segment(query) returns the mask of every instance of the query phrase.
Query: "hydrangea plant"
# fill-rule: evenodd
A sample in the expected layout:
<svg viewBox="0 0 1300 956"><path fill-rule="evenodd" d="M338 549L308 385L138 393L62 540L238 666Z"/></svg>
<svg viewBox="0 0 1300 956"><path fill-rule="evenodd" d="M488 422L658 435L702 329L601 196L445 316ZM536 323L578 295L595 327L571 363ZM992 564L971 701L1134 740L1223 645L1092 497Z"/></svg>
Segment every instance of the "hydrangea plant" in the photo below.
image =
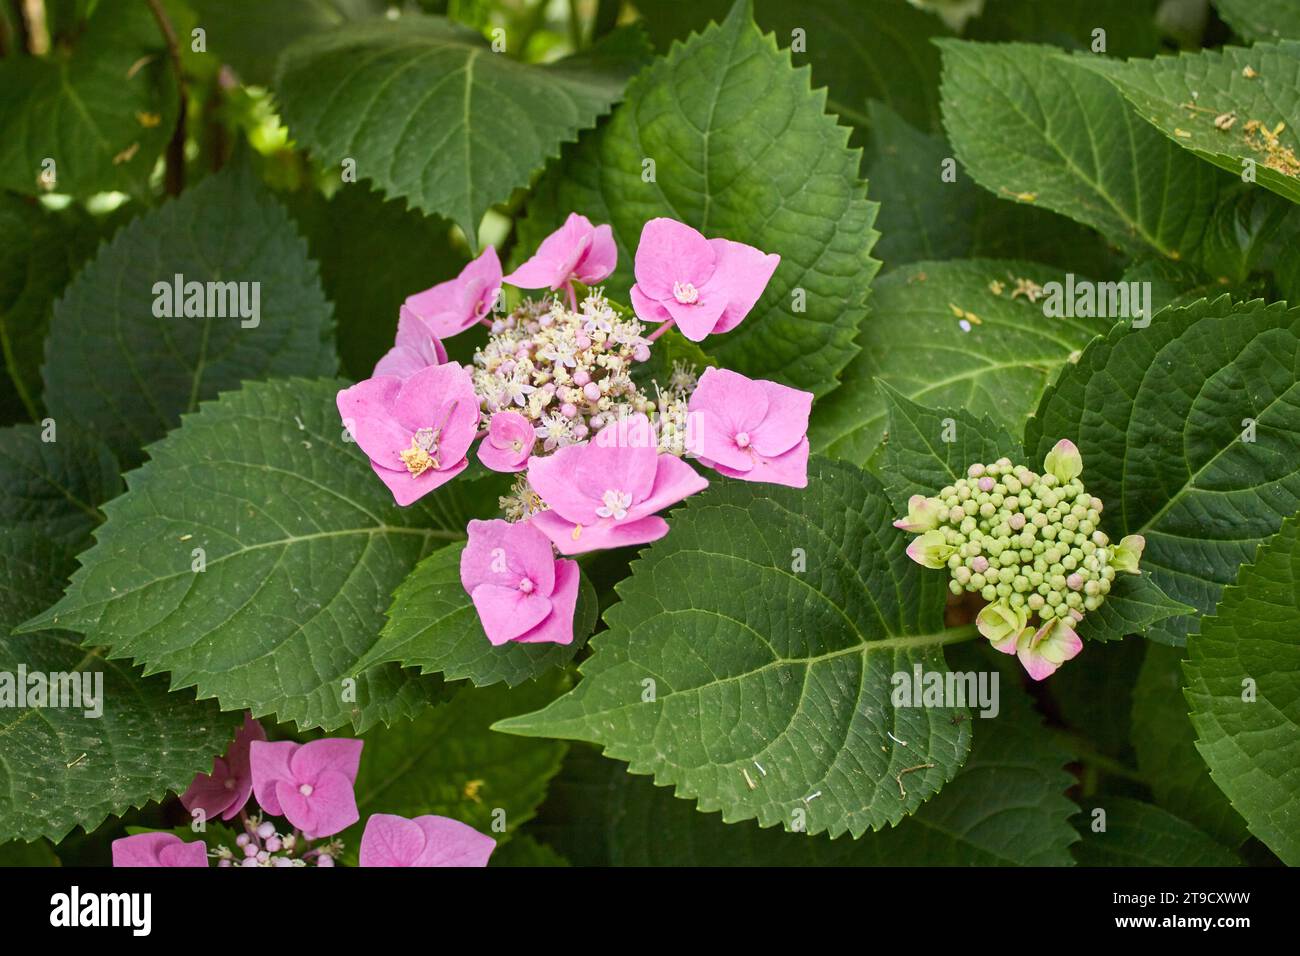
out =
<svg viewBox="0 0 1300 956"><path fill-rule="evenodd" d="M1232 865L1300 862L1300 714L1300 253L1300 22L1283 3L1030 2L1026 0L696 0L689 3L379 2L27 1L0 13L0 863L234 868L623 865Z"/></svg>

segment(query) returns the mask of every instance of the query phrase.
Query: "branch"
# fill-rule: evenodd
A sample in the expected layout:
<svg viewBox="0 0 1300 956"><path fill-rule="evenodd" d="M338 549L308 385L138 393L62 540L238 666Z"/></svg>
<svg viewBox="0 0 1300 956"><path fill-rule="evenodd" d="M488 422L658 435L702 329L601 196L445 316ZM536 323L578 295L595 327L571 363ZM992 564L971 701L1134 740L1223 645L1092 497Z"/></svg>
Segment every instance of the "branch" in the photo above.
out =
<svg viewBox="0 0 1300 956"><path fill-rule="evenodd" d="M176 80L178 93L178 112L176 124L166 152L165 169L165 190L168 195L178 196L184 186L185 170L185 153L187 114L187 89L181 62L178 42L175 30L162 5L160 0L146 0L159 27L167 46L170 63Z"/></svg>

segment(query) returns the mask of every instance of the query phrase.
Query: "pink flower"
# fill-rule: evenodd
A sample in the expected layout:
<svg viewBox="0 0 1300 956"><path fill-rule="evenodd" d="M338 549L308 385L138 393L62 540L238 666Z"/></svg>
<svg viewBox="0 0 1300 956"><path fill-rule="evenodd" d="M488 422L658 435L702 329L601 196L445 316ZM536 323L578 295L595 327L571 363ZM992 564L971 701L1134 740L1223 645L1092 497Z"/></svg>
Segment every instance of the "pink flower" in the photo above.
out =
<svg viewBox="0 0 1300 956"><path fill-rule="evenodd" d="M373 376L392 376L405 379L427 367L442 364L447 361L447 354L441 341L433 333L426 322L408 309L403 308L399 318L394 347L389 350L374 367Z"/></svg>
<svg viewBox="0 0 1300 956"><path fill-rule="evenodd" d="M536 440L535 429L522 414L510 410L494 413L490 422L487 436L479 445L477 453L480 461L489 469L500 472L516 472L524 470Z"/></svg>
<svg viewBox="0 0 1300 956"><path fill-rule="evenodd" d="M579 584L579 569L576 561L556 560L548 537L530 523L511 523L497 518L489 521L471 520L468 526L468 542L462 554L460 568L462 585L471 596L490 644L498 646L507 642L572 644L573 622Z"/></svg>
<svg viewBox="0 0 1300 956"><path fill-rule="evenodd" d="M637 314L643 321L659 323L673 320L686 338L699 342L708 335L730 331L740 323L757 302L781 259L777 254L765 254L752 246L720 238L710 240L688 225L666 218L657 218L645 223L635 257L634 271L636 283L631 290L631 301Z"/></svg>
<svg viewBox="0 0 1300 956"><path fill-rule="evenodd" d="M478 258L470 262L456 278L440 283L424 291L409 296L401 308L400 316L411 315L424 321L431 333L441 338L448 338L466 330L487 316L497 299L502 282L502 270L495 248L488 246Z"/></svg>
<svg viewBox="0 0 1300 956"><path fill-rule="evenodd" d="M1027 628L1021 634L1017 644L1016 652L1022 665L1033 680L1042 680L1054 673L1062 664L1078 655L1082 649L1082 641L1070 625L1060 618L1052 618L1035 632Z"/></svg>
<svg viewBox="0 0 1300 956"><path fill-rule="evenodd" d="M205 868L209 866L206 846L202 841L186 842L174 834L165 832L147 832L116 839L111 844L113 867L168 867Z"/></svg>
<svg viewBox="0 0 1300 956"><path fill-rule="evenodd" d="M249 759L250 742L266 740L265 732L258 722L246 713L244 722L224 756L215 758L213 772L209 774L198 774L180 799L185 808L192 813L196 809L202 809L205 819L231 819L240 813L252 793L252 780Z"/></svg>
<svg viewBox="0 0 1300 956"><path fill-rule="evenodd" d="M707 368L688 402L689 425L687 449L698 455L702 464L730 477L786 485L798 488L806 487L809 442L806 436L813 394L768 381L753 380L727 369Z"/></svg>
<svg viewBox="0 0 1300 956"><path fill-rule="evenodd" d="M359 847L359 863L361 867L484 867L496 845L495 840L456 820L434 815L426 815L411 819L395 815L376 813L368 819Z"/></svg>
<svg viewBox="0 0 1300 956"><path fill-rule="evenodd" d="M528 482L550 509L534 515L530 522L544 532L562 554L574 554L598 549L646 543L666 535L668 524L654 513L706 487L708 482L677 456L658 453L656 438L647 418L640 414L604 427L592 442L560 448L550 456L531 458L528 469Z"/></svg>
<svg viewBox="0 0 1300 956"><path fill-rule="evenodd" d="M372 468L393 494L397 503L405 507L449 480L467 467L467 452L478 430L479 406L468 371L454 362L425 368L404 381L391 375L368 379L337 393L337 407L350 434L370 459Z"/></svg>
<svg viewBox="0 0 1300 956"><path fill-rule="evenodd" d="M342 738L325 738L300 745L292 742L253 742L250 753L254 792L261 809L272 816L282 816L312 839L338 833L359 819L354 790L363 740Z"/></svg>
<svg viewBox="0 0 1300 956"><path fill-rule="evenodd" d="M593 226L587 217L571 212L565 223L542 242L535 254L503 280L520 288L533 289L547 288L553 291L566 287L573 303L572 281L576 279L585 285L592 286L608 277L614 270L617 260L617 248L609 225Z"/></svg>

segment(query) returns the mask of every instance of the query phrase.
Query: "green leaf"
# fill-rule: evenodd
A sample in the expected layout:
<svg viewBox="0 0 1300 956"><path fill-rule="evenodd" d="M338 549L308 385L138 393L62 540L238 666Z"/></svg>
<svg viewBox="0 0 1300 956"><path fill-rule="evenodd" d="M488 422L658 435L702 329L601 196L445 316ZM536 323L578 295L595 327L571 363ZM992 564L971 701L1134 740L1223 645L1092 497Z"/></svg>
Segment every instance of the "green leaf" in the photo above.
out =
<svg viewBox="0 0 1300 956"><path fill-rule="evenodd" d="M1145 867L1218 867L1241 866L1241 861L1233 852L1187 822L1154 805L1127 798L1109 796L1099 801L1099 806L1085 806L1085 814L1078 819L1078 831L1082 840L1072 848L1075 858L1081 866L1108 867L1138 866ZM1092 830L1093 812L1097 809L1105 810L1105 829L1096 833Z"/></svg>
<svg viewBox="0 0 1300 956"><path fill-rule="evenodd" d="M81 196L114 189L143 194L157 159L172 134L176 115L176 80L170 72L162 35L146 4L124 0L100 0L71 51L59 46L43 57L10 56L0 61L0 87L6 94L0 102L0 186L33 195L42 191L41 177L52 159L56 191Z"/></svg>
<svg viewBox="0 0 1300 956"><path fill-rule="evenodd" d="M896 826L852 840L766 830L751 821L725 825L716 813L703 813L646 779L628 774L623 764L599 758L593 748L573 748L533 829L579 865L652 866L978 866L1009 865L1060 866L1071 864L1068 846L1077 839L1067 821L1078 809L1063 793L1073 780L1062 768L1068 758L1042 726L1023 693L1014 688L1001 696L1005 711L996 719L979 721L968 761L944 790Z"/></svg>
<svg viewBox="0 0 1300 956"><path fill-rule="evenodd" d="M806 490L722 481L673 513L671 533L635 560L631 577L616 588L622 600L604 614L609 630L594 636L578 688L539 712L504 721L498 728L527 736L557 736L601 743L607 755L630 762L631 773L649 774L730 821L757 818L761 825L794 824L794 811L806 812L808 833L859 834L897 821L920 806L954 775L969 749L970 731L964 708L893 708L891 675L921 666L944 673L943 645L970 638L974 628L943 630L943 577L923 570L904 555L905 537L890 526L892 512L878 479L849 465L813 459Z"/></svg>
<svg viewBox="0 0 1300 956"><path fill-rule="evenodd" d="M329 730L350 721L359 730L416 713L438 692L438 682L386 665L358 674L358 665L375 644L391 594L418 561L441 543L462 538L467 519L496 510L495 484L456 480L408 509L397 508L355 444L344 440L333 397L346 382L294 379L249 384L185 417L182 427L149 448L150 461L127 476L128 492L104 508L108 516L62 601L27 626L70 628L155 672L170 670L174 687L197 687L200 698L218 697L224 710L240 709ZM355 701L346 698L349 678L356 678ZM193 570L201 556L205 570Z"/></svg>
<svg viewBox="0 0 1300 956"><path fill-rule="evenodd" d="M511 643L497 647L490 645L472 601L460 581L460 559L463 546L447 545L421 561L396 591L380 638L361 665L395 661L406 667L418 667L423 674L440 673L445 680L468 679L478 687L501 682L513 687L552 668L566 665L583 646L596 623L597 597L587 577L582 576L574 623L574 642L568 645Z"/></svg>
<svg viewBox="0 0 1300 956"><path fill-rule="evenodd" d="M383 14L388 5L382 0L260 0L254 3L231 3L227 0L186 0L198 18L197 25L204 29L208 50L233 67L245 83L266 85L270 82L278 55L290 42L349 22Z"/></svg>
<svg viewBox="0 0 1300 956"><path fill-rule="evenodd" d="M1112 270L1112 254L1097 233L1049 210L1002 200L975 184L963 171L953 169L955 180L944 179L945 161L951 162L953 150L941 134L929 134L912 127L886 105L873 101L867 105L872 131L863 166L873 194L880 197L880 213L875 226L882 235L873 252L881 259L885 270L910 262L964 258L1034 259L1083 274L1108 275Z"/></svg>
<svg viewBox="0 0 1300 956"><path fill-rule="evenodd" d="M784 0L755 0L755 20L764 30L773 31L782 47L793 47L796 29L801 31L802 49L792 52L796 65L811 65L814 85L828 88L827 108L845 121L865 129L872 125L864 110L869 99L881 100L922 128L937 128L939 121L938 94L939 56L930 39L951 34L939 18L902 0L804 0L795 6ZM672 41L702 30L710 20L722 22L733 5L732 0L657 0L640 8L647 30L659 50L667 52Z"/></svg>
<svg viewBox="0 0 1300 956"><path fill-rule="evenodd" d="M466 263L465 254L451 243L451 225L443 219L421 215L358 184L345 184L329 200L314 191L282 197L307 240L310 254L319 265L324 292L334 306L339 352L345 374L358 380L368 377L377 361L392 347L401 304L409 296L456 275ZM469 361L473 352L456 354L459 345L474 337L468 333L446 342L454 360Z"/></svg>
<svg viewBox="0 0 1300 956"><path fill-rule="evenodd" d="M1053 676L1047 688L1063 722L1080 733L1087 743L1130 764L1134 763L1130 739L1130 716L1133 704L1133 692L1146 650L1146 642L1131 640L1092 645Z"/></svg>
<svg viewBox="0 0 1300 956"><path fill-rule="evenodd" d="M10 633L15 626L56 599L97 518L96 505L117 491L121 483L111 455L89 436L64 426L56 443L44 443L36 426L0 430L0 519L6 530L0 537L0 672L16 683L20 674L67 675L67 686L83 688L82 706L18 707L13 699L0 708L0 840L46 837L57 842L77 825L91 831L105 819L187 786L195 773L210 770L212 759L232 738L239 714L221 714L212 703L197 703L189 693L170 694L165 678L140 676L138 669L104 660L98 651L81 648L66 631L21 637ZM100 708L88 703L93 696L102 707L100 717L86 717Z"/></svg>
<svg viewBox="0 0 1300 956"><path fill-rule="evenodd" d="M1187 821L1229 847L1238 847L1249 837L1246 824L1211 778L1205 763L1195 748L1195 733L1188 715L1189 708L1183 692L1182 649L1148 643L1146 656L1133 695L1132 738L1141 774L1148 782L1157 801L1163 808Z"/></svg>
<svg viewBox="0 0 1300 956"><path fill-rule="evenodd" d="M942 90L945 127L962 165L978 183L1000 197L1045 207L1097 229L1111 241L1131 252L1153 250L1168 258L1189 258L1197 249L1221 190L1233 180L1186 154L1137 116L1116 89L1080 64L1101 62L1091 55L1070 57L1046 46L941 41L944 69Z"/></svg>
<svg viewBox="0 0 1300 956"><path fill-rule="evenodd" d="M1092 51L1099 39L1106 45L1098 52L1120 57L1149 56L1161 51L1160 34L1156 24L1157 0L1053 0L1049 4L1037 0L985 0L981 14L970 22L964 34L969 40L1010 40L1051 44L1074 50ZM1100 39L1095 30L1105 31Z"/></svg>
<svg viewBox="0 0 1300 956"><path fill-rule="evenodd" d="M1018 433L1051 378L1074 354L1110 325L1108 319L1044 318L1042 301L1034 302L1016 288L1022 279L1039 286L1051 281L1064 282L1065 276L1056 269L1022 261L965 260L949 262L921 262L894 270L875 284L870 314L858 335L862 350L844 372L844 387L815 406L810 436L814 449L861 464L869 459L884 435L887 409L874 380L885 381L909 399L931 406L964 408L974 416L987 416ZM960 324L965 313L974 314L979 323L968 319L972 331L964 332Z"/></svg>
<svg viewBox="0 0 1300 956"><path fill-rule="evenodd" d="M986 416L978 418L965 409L945 410L927 408L913 402L882 381L879 386L888 410L888 439L884 447L880 472L896 508L903 508L912 495L935 496L946 486L965 476L970 464L995 462L1000 457L1017 455L1017 442L1006 429Z"/></svg>
<svg viewBox="0 0 1300 956"><path fill-rule="evenodd" d="M489 861L489 866L500 867L570 867L569 862L550 847L525 834L521 834L515 837L503 846L494 851Z"/></svg>
<svg viewBox="0 0 1300 956"><path fill-rule="evenodd" d="M493 51L481 36L436 17L407 16L394 21L369 21L303 37L286 50L279 61L275 89L291 134L324 165L334 170L346 159L355 160L357 176L370 180L389 197L403 197L415 208L452 218L475 244L482 214L493 204L506 200L581 130L592 126L618 99L627 78L642 64L644 51L635 33L618 32L593 51L545 67L529 66Z"/></svg>
<svg viewBox="0 0 1300 956"><path fill-rule="evenodd" d="M124 463L139 463L143 445L162 436L201 401L252 378L294 375L332 375L338 367L332 344L331 310L320 289L316 269L287 215L243 164L209 177L181 197L131 221L84 267L55 306L43 371L47 407L53 418L95 428ZM212 308L202 305L203 316L157 318L154 310L173 298L154 286L173 288L177 274L186 283L242 283L250 318L244 319L232 300L212 295Z"/></svg>
<svg viewBox="0 0 1300 956"><path fill-rule="evenodd" d="M502 842L533 817L545 794L549 780L558 771L567 745L556 741L530 741L490 730L492 723L535 707L554 697L566 681L556 673L548 678L508 691L504 688L463 688L449 701L413 721L367 733L355 792L361 820L342 835L350 852L356 853L366 818L375 813L391 813L409 817L430 814L452 817Z"/></svg>
<svg viewBox="0 0 1300 956"><path fill-rule="evenodd" d="M1300 40L1300 10L1289 0L1214 0L1214 6L1235 31L1249 41L1276 39L1284 37Z"/></svg>
<svg viewBox="0 0 1300 956"><path fill-rule="evenodd" d="M0 868L6 867L43 868L61 866L61 862L49 841L42 839L31 843L15 841L0 845Z"/></svg>
<svg viewBox="0 0 1300 956"><path fill-rule="evenodd" d="M1047 392L1026 429L1026 454L1038 462L1061 437L1073 440L1082 451L1086 486L1104 501L1103 526L1113 541L1134 533L1147 538L1141 566L1165 594L1206 614L1212 611L1224 585L1234 581L1239 565L1251 559L1260 540L1276 532L1284 518L1300 508L1300 461L1294 438L1300 426L1300 310L1260 301L1233 304L1227 296L1159 313L1149 327L1130 329L1120 325L1088 347L1077 364L1070 365ZM1148 636L1180 644L1197 623L1195 615L1162 620Z"/></svg>
<svg viewBox="0 0 1300 956"><path fill-rule="evenodd" d="M1213 616L1203 619L1200 633L1188 638L1188 660L1184 665L1197 749L1209 766L1211 777L1244 817L1251 831L1288 865L1300 865L1300 655L1300 517L1286 521L1278 533L1261 545L1253 564L1242 568L1235 586L1227 587ZM1246 693L1248 679L1253 693Z"/></svg>
<svg viewBox="0 0 1300 956"><path fill-rule="evenodd" d="M541 181L518 229L522 248L531 250L574 209L612 226L619 249L619 268L606 284L612 295L624 297L632 282L633 257L645 221L662 215L685 222L707 235L750 244L783 258L764 295L740 326L703 344L720 364L753 377L771 379L822 395L836 387L836 376L854 353L853 338L877 264L870 256L875 210L858 175L859 153L846 147L848 131L824 113L825 91L812 91L807 68L792 68L789 55L755 27L742 0L720 26L713 26L656 62L629 84L626 100L603 127L583 136L561 164ZM654 160L653 180L649 176L645 160Z"/></svg>
<svg viewBox="0 0 1300 956"><path fill-rule="evenodd" d="M1284 41L1274 44L1258 44L1248 49L1233 47L1125 63L1097 59L1080 62L1110 80L1149 122L1182 148L1241 177L1246 159L1254 162L1257 183L1295 202L1300 202L1300 159L1295 128L1300 121L1300 93L1295 82L1300 72L1300 42ZM1236 118L1224 129L1228 117Z"/></svg>
<svg viewBox="0 0 1300 956"><path fill-rule="evenodd" d="M1120 640L1129 635L1144 636L1154 624L1179 616L1195 613L1195 608L1172 599L1152 580L1150 573L1144 571L1138 574L1121 573L1112 583L1112 588L1100 608L1087 614L1076 630L1080 637L1089 641L1105 641Z"/></svg>
<svg viewBox="0 0 1300 956"><path fill-rule="evenodd" d="M30 419L40 418L41 404L40 366L53 303L75 272L94 251L106 227L74 208L63 213L46 212L35 202L8 194L0 194L0 239L7 253L0 263L0 346L5 368Z"/></svg>

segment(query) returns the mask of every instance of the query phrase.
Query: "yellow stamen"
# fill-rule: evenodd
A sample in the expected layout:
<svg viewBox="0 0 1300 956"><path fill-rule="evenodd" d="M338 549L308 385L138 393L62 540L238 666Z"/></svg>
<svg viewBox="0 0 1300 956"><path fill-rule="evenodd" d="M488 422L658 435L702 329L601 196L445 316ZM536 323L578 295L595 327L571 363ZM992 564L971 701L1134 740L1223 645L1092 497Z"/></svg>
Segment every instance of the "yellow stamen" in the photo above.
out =
<svg viewBox="0 0 1300 956"><path fill-rule="evenodd" d="M429 469L437 466L437 461L413 439L410 448L399 453L402 460L412 477L417 477Z"/></svg>

